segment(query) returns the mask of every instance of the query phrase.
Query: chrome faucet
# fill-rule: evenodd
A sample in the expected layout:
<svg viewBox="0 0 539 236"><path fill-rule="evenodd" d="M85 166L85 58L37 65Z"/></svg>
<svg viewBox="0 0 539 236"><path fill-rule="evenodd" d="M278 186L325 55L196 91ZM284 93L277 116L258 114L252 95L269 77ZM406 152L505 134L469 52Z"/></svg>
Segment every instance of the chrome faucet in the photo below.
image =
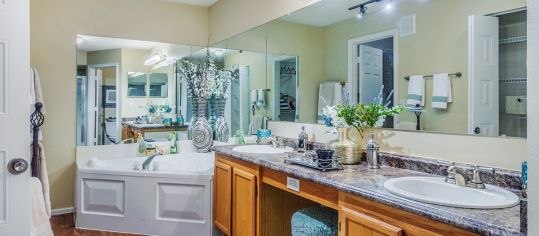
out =
<svg viewBox="0 0 539 236"><path fill-rule="evenodd" d="M147 159L143 162L142 166L142 170L149 170L149 166L153 160L158 154L159 156L159 153L156 153L152 155L146 158Z"/></svg>
<svg viewBox="0 0 539 236"><path fill-rule="evenodd" d="M267 139L270 144L275 148L282 148L284 146L278 139L274 137L271 137Z"/></svg>
<svg viewBox="0 0 539 236"><path fill-rule="evenodd" d="M485 185L482 180L480 174L480 170L490 171L491 173L495 173L495 168L489 168L481 167L475 164L474 166L473 174L471 180L468 176L466 170L459 168L455 166L455 162L450 162L450 165L447 170L448 174L445 180L445 182L458 185L458 186L475 188L480 189L485 189Z"/></svg>

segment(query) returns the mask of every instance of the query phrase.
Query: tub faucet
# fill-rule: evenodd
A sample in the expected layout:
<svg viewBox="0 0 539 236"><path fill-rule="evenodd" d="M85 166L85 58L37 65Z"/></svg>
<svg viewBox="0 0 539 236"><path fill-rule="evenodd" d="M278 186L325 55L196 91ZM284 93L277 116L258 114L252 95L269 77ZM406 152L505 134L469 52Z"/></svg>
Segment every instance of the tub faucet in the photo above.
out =
<svg viewBox="0 0 539 236"><path fill-rule="evenodd" d="M143 163L142 166L142 170L149 170L149 168L150 164L157 155L159 155L159 153L156 153L148 157L147 158Z"/></svg>

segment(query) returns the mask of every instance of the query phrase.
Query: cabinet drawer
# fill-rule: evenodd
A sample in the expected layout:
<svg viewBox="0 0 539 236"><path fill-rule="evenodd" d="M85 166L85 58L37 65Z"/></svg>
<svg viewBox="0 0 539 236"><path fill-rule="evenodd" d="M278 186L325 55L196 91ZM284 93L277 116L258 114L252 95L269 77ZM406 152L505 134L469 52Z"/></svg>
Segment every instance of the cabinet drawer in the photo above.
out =
<svg viewBox="0 0 539 236"><path fill-rule="evenodd" d="M330 208L337 209L338 203L338 192L335 188L331 188L311 181L295 178L299 180L299 192L291 189L287 187L288 177L292 177L280 172L265 168L262 168L262 182L277 188L287 191L305 198L319 203Z"/></svg>

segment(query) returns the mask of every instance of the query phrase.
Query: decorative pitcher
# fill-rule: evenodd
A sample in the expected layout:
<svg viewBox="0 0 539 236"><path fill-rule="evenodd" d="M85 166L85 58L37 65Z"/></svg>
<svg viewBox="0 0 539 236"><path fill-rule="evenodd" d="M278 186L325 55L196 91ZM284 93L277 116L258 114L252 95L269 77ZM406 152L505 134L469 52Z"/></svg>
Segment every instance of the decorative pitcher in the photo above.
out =
<svg viewBox="0 0 539 236"><path fill-rule="evenodd" d="M331 144L331 148L335 151L334 156L341 158L341 163L349 165L358 164L361 162L361 146L357 145L353 140L349 138L349 134L351 129L352 128L349 127L345 128L337 128L338 133L339 137L338 141Z"/></svg>

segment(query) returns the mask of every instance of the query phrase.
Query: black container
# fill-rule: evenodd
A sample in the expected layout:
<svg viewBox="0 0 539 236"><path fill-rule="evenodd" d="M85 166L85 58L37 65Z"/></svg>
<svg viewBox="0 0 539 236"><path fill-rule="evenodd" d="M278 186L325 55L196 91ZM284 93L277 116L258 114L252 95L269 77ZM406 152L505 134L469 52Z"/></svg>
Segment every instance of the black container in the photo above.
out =
<svg viewBox="0 0 539 236"><path fill-rule="evenodd" d="M331 167L333 160L332 160L334 152L334 150L326 149L320 149L316 151L318 160L318 166L322 168L326 168Z"/></svg>

